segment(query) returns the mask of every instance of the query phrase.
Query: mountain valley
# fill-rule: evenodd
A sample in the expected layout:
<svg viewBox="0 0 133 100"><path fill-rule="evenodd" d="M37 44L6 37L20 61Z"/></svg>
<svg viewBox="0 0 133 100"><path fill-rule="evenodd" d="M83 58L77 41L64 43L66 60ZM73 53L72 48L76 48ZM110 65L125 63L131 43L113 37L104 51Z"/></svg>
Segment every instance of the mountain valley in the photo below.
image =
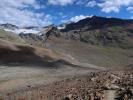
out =
<svg viewBox="0 0 133 100"><path fill-rule="evenodd" d="M133 20L129 20L116 18L108 18L96 16L92 16L81 20L77 22L65 23L59 26L53 25L42 27L32 26L20 27L8 23L6 24L0 24L0 100L113 100L132 100L133 98L133 58ZM129 99L122 99L127 95ZM101 98L99 99L89 99L91 98ZM130 92L128 95L126 91ZM111 95L113 99L106 99L111 98ZM113 98L117 96L117 99Z"/></svg>

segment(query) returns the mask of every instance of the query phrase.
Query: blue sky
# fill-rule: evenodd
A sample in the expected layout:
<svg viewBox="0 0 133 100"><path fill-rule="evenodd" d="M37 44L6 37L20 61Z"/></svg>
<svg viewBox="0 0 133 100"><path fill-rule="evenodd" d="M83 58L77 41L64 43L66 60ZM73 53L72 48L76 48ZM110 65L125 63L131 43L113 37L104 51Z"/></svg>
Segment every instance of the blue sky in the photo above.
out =
<svg viewBox="0 0 133 100"><path fill-rule="evenodd" d="M129 19L133 18L133 0L0 0L0 23L9 23L14 24L20 26L44 26L52 24L56 24L56 25L60 24L64 22L71 21L77 22L79 20L84 18L93 16L94 15L108 17L115 17L120 18Z"/></svg>

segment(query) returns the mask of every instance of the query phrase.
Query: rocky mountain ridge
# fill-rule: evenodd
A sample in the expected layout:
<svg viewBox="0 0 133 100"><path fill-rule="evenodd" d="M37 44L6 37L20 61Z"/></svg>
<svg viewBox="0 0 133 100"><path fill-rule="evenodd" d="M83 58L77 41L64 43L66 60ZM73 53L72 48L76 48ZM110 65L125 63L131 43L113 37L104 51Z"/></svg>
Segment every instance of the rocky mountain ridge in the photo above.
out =
<svg viewBox="0 0 133 100"><path fill-rule="evenodd" d="M1 25L4 27L8 28L8 30L11 29L16 29L18 30L13 30L13 32L16 32L22 38L28 40L32 40L32 42L42 42L43 45L50 37L52 37L61 38L67 40L71 40L83 42L91 45L106 46L126 48L133 48L133 30L132 28L133 24L133 20L122 19L116 18L108 18L96 16L92 16L94 17L89 17L87 18L74 23L68 23L60 25L61 26L50 25L42 28L30 26L28 27L18 28L17 26L9 24ZM31 43L29 44L34 44L32 43Z"/></svg>
<svg viewBox="0 0 133 100"><path fill-rule="evenodd" d="M39 35L44 37L46 38L51 37L62 38L62 39L78 41L93 45L106 46L116 47L127 48L133 48L133 30L132 28L133 24L133 20L126 20L114 18L108 18L93 16L92 18L88 18L78 21L80 22L74 23L70 23L63 26L65 28L59 28L53 25L49 26L43 31L43 29L40 33L39 31Z"/></svg>
<svg viewBox="0 0 133 100"><path fill-rule="evenodd" d="M82 30L80 31L84 30L82 31L87 30L91 30L105 28L115 26L122 26L126 25L124 26L131 24L133 24L133 20L130 19L126 20L128 19L113 18L109 18L97 16L92 16L94 17L89 18L91 17L86 18L75 23L73 22L74 23L70 23L66 25L65 29L60 30L62 31L69 32L69 31L74 30Z"/></svg>

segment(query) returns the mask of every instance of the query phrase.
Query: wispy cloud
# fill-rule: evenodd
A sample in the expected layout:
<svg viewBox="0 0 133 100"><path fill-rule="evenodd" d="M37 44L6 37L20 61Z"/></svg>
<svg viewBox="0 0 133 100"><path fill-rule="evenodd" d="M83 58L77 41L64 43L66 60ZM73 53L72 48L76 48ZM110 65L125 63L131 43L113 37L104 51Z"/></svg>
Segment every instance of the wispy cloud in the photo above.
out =
<svg viewBox="0 0 133 100"><path fill-rule="evenodd" d="M126 6L127 7L131 5L133 5L133 0L102 0L102 2L100 3L98 3L99 8L100 7L102 12L109 13L110 12L114 12L118 13L120 10L122 6Z"/></svg>
<svg viewBox="0 0 133 100"><path fill-rule="evenodd" d="M70 21L74 22L78 22L80 20L84 19L88 17L92 17L91 16L79 15L80 16L75 16L70 19Z"/></svg>
<svg viewBox="0 0 133 100"><path fill-rule="evenodd" d="M133 19L133 16L130 18Z"/></svg>
<svg viewBox="0 0 133 100"><path fill-rule="evenodd" d="M87 0L81 1L83 0L79 0L74 4L79 5L84 5L86 1Z"/></svg>
<svg viewBox="0 0 133 100"><path fill-rule="evenodd" d="M48 0L48 3L52 5L59 5L64 6L69 4L73 4L74 0Z"/></svg>
<svg viewBox="0 0 133 100"><path fill-rule="evenodd" d="M90 15L86 16L88 15L76 15L78 16L74 16L69 19L65 20L62 20L63 23L68 22L77 22L88 17L92 17L93 15L88 16Z"/></svg>
<svg viewBox="0 0 133 100"><path fill-rule="evenodd" d="M43 26L64 21L65 21L69 19L69 21L73 21L75 22L88 16L84 16L89 10L95 7L96 7L95 11L92 13L95 14L95 12L99 11L99 10L103 12L108 13L112 12L119 13L121 9L122 8L126 9L129 13L133 13L133 0L0 0L0 24L3 23L9 23L21 26L32 26L30 25L39 26ZM78 7L78 9L80 11L76 12L74 8L73 10L70 9L75 7ZM45 13L44 9L48 9L47 13ZM59 7L56 6L61 6L61 10ZM85 9L86 12L82 12L85 11L82 9ZM78 16L75 16L79 14L82 14ZM43 1L42 2L42 3L39 2ZM50 9L48 8L49 6L50 8ZM58 7L57 8L57 9L54 8ZM71 5L72 7L69 6ZM71 8L66 8L69 7ZM80 9L81 6L81 11ZM71 11L68 11L69 10ZM51 14L48 14L49 13ZM74 14L71 14L72 13ZM97 13L96 14L97 16ZM72 17L73 16L75 17Z"/></svg>
<svg viewBox="0 0 133 100"><path fill-rule="evenodd" d="M88 2L87 1L86 7L95 7L97 4L97 2L93 0Z"/></svg>
<svg viewBox="0 0 133 100"><path fill-rule="evenodd" d="M128 7L127 10L128 11L131 13L133 13L133 7Z"/></svg>

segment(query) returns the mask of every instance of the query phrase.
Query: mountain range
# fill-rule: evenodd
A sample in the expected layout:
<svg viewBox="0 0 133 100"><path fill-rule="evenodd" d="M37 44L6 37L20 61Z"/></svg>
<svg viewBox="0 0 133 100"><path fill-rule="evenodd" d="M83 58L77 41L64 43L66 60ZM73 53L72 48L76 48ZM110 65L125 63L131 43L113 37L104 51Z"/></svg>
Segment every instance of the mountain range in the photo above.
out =
<svg viewBox="0 0 133 100"><path fill-rule="evenodd" d="M52 25L44 27L28 26L30 27L19 27L15 25L9 24L2 24L0 25L1 31L0 35L1 39L7 39L8 41L13 40L15 40L12 42L21 41L20 43L22 43L50 49L51 49L58 52L64 53L70 55L75 59L83 63L88 63L100 66L112 68L131 67L133 64L132 62L133 60L133 20L128 19L130 20L115 18L108 18L96 16L92 16L94 17L89 17L84 19L77 22L65 23L58 26ZM3 37L2 33L6 33L8 35L4 36Z"/></svg>
<svg viewBox="0 0 133 100"><path fill-rule="evenodd" d="M5 31L13 32L19 34L20 37L25 39L26 38L27 38L36 42L40 42L40 40L44 42L46 39L52 36L65 39L68 40L73 40L82 42L93 45L108 46L114 47L129 48L133 48L133 39L132 41L133 35L133 30L132 28L133 24L133 20L127 20L115 18L107 18L103 17L93 16L94 17L89 17L85 19L79 21L75 23L74 22L61 24L60 26L56 26L52 25L44 27L38 27L34 26L26 27L18 28L20 27L10 24L4 24L0 25Z"/></svg>

